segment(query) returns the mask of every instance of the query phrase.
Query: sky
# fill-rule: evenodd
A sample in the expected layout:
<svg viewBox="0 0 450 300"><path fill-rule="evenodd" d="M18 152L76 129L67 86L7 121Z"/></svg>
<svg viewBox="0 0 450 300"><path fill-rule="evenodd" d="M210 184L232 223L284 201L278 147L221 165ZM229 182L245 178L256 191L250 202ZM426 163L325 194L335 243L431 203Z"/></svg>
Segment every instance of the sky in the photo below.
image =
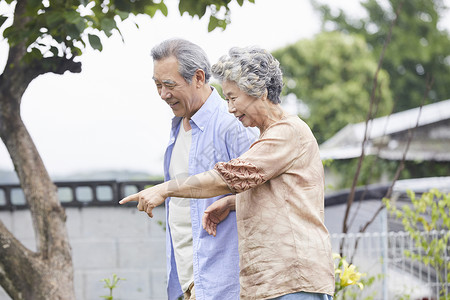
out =
<svg viewBox="0 0 450 300"><path fill-rule="evenodd" d="M51 176L62 176L93 171L124 170L145 172L154 175L161 175L163 171L163 159L165 148L168 143L172 112L166 103L159 97L152 79L153 65L150 53L151 47L168 38L182 37L200 45L205 50L213 64L233 46L257 45L271 51L305 38L310 38L320 31L319 15L312 9L309 0L255 0L256 4L246 3L241 7L234 3L231 7L231 23L226 30L217 29L212 32L207 31L208 19L193 18L186 14L180 17L175 0L165 0L169 10L168 18L159 13L152 19L142 16L135 18L138 28L132 21L125 21L119 25L124 41L116 33L110 39L103 39L103 52L87 49L80 58L83 72L77 74L67 73L63 75L45 74L37 78L31 83L23 96L21 110L22 117ZM322 0L355 15L362 15L363 11L356 0ZM0 169L13 171L13 166L5 145L0 142ZM6 42L0 36L0 73L4 67L8 50ZM450 28L448 21L445 28Z"/></svg>

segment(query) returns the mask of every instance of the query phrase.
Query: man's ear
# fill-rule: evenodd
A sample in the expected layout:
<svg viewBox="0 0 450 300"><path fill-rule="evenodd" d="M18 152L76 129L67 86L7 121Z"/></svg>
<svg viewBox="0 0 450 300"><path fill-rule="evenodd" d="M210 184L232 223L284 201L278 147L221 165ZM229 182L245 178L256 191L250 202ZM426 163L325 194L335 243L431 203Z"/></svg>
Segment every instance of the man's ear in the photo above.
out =
<svg viewBox="0 0 450 300"><path fill-rule="evenodd" d="M200 69L197 69L194 74L193 79L196 86L196 87L200 88L201 87L205 84L206 81L205 74L204 70Z"/></svg>

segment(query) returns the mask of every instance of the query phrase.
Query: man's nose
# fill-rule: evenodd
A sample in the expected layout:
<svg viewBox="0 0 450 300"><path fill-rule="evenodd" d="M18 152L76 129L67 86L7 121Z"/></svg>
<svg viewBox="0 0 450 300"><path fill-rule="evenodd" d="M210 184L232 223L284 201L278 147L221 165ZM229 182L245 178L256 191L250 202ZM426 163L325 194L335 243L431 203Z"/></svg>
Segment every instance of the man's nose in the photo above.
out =
<svg viewBox="0 0 450 300"><path fill-rule="evenodd" d="M169 89L163 86L162 86L160 91L160 95L163 100L167 100L173 97L172 96L172 95Z"/></svg>

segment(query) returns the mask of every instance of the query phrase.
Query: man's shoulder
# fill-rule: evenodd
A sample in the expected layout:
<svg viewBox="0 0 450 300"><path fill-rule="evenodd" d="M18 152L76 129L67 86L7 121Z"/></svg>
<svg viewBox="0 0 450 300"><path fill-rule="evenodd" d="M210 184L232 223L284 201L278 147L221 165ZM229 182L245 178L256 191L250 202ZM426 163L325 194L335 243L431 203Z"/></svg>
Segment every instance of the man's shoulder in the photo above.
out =
<svg viewBox="0 0 450 300"><path fill-rule="evenodd" d="M245 128L242 124L242 123L238 121L235 117L226 110L218 109L215 116L213 116L213 120L214 119L216 124L217 124L221 127L225 127L229 129L230 130L245 130Z"/></svg>

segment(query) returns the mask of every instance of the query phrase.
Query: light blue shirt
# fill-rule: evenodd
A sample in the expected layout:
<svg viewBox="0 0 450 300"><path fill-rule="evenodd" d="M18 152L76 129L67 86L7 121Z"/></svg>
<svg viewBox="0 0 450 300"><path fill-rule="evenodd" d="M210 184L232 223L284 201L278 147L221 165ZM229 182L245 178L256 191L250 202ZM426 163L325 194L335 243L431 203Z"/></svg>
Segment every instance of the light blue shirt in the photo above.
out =
<svg viewBox="0 0 450 300"><path fill-rule="evenodd" d="M234 211L230 213L228 217L218 225L216 237L211 236L202 228L202 216L207 207L222 196L206 199L195 199L190 202L193 242L193 268L196 300L226 299L230 300L239 299L239 260L236 215ZM239 156L246 151L259 135L259 131L252 129L247 129L232 115L228 111L226 103L219 95L214 88L212 93L203 105L189 121L192 128L192 140L189 158L189 175L195 175L212 169L217 162L230 160ZM170 198L165 200L166 212L166 222L167 226L166 235L167 281L168 300L175 300L183 294L179 282L170 233L168 218ZM169 143L165 153L164 164L165 180L169 180L169 166L173 149L180 126L182 118L175 116L172 120L172 126Z"/></svg>

